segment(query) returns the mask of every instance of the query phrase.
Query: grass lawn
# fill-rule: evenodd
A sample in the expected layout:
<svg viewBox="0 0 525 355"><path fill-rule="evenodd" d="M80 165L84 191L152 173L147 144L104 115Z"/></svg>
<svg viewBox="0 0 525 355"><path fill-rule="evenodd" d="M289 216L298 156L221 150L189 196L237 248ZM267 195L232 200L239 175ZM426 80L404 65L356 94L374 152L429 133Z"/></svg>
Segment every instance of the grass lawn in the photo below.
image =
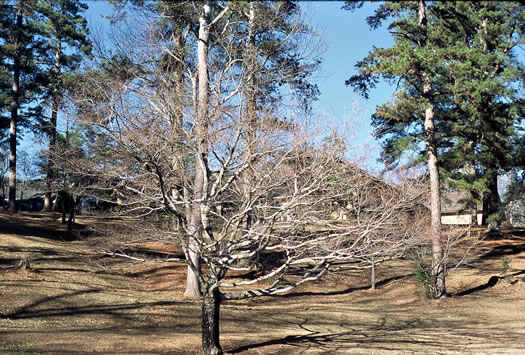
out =
<svg viewBox="0 0 525 355"><path fill-rule="evenodd" d="M368 290L369 282L364 272L348 271L343 274L332 274L317 282L305 285L286 295L248 300L225 302L221 308L221 336L223 349L229 353L257 354L346 353L372 354L383 353L525 353L525 231L507 231L502 239L484 241L481 247L489 253L472 266L454 271L447 280L450 297L438 300L420 299L409 261L397 260L378 267L378 288L374 291ZM15 215L0 213L0 353L71 353L86 352L150 354L165 353L200 353L200 300L183 297L186 266L180 262L148 263L100 254L87 234L74 241L63 241L65 230L56 220L57 214L29 214ZM164 255L179 255L179 251L169 246L152 243L144 247ZM508 258L513 282L497 278L504 256ZM21 259L28 260L30 268L15 268Z"/></svg>

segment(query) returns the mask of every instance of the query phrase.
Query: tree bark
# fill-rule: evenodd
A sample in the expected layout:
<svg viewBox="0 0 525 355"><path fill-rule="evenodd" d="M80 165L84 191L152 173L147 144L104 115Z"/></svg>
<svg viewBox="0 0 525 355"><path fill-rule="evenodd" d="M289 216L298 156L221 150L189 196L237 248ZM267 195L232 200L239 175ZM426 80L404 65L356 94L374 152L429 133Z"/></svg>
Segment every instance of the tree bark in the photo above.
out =
<svg viewBox="0 0 525 355"><path fill-rule="evenodd" d="M61 197L61 201L62 217L61 222L62 224L66 224L66 216L67 212L69 209L68 203L69 201L69 194L65 191L67 190L64 190L60 192Z"/></svg>
<svg viewBox="0 0 525 355"><path fill-rule="evenodd" d="M55 154L54 154L56 142L56 134L57 118L60 100L60 94L59 89L55 87L52 94L52 106L51 117L48 128L49 140L48 156L46 180L46 192L44 198L44 202L43 211L48 212L52 210L51 191L51 185L54 175ZM61 40L58 38L57 48L55 55L55 66L53 70L55 77L57 78L60 72L61 48Z"/></svg>
<svg viewBox="0 0 525 355"><path fill-rule="evenodd" d="M196 258L200 258L198 246L198 241L202 238L203 224L202 225L203 218L202 214L206 205L208 173L207 159L208 149L208 116L209 94L208 61L209 32L211 8L207 0L204 5L199 21L198 56L198 98L195 128L195 132L197 140L196 167L193 196L193 201L191 204L190 232L188 245L192 260L193 266L197 267L201 264ZM201 296L201 289L195 289L199 284L198 276L193 268L188 265L187 284L185 295L191 296ZM189 247L193 244L194 248Z"/></svg>
<svg viewBox="0 0 525 355"><path fill-rule="evenodd" d="M197 270L196 272L189 264L187 268L187 273L186 288L184 294L185 296L194 297L199 297L202 295L200 283L198 273L201 268L201 260L199 252L199 247L198 243L194 238L190 236L190 238L187 253L189 257L189 261ZM199 233L201 233L201 228L199 228Z"/></svg>
<svg viewBox="0 0 525 355"><path fill-rule="evenodd" d="M75 199L72 194L68 194L68 214L69 214L67 222L67 227L66 240L68 241L72 241L73 237L72 233L73 223L75 219L76 213L76 207L80 201L80 196Z"/></svg>
<svg viewBox="0 0 525 355"><path fill-rule="evenodd" d="M446 295L446 291L445 278L446 274L443 249L441 241L441 204L440 181L437 146L435 139L434 112L434 106L431 79L428 73L423 71L421 75L423 84L423 95L427 100L427 106L425 110L424 127L424 137L428 158L428 168L430 177L431 193L431 230L432 258L432 273L435 284L435 298L439 298ZM420 0L418 4L418 23L424 35L421 43L422 47L427 45L427 25L424 1Z"/></svg>
<svg viewBox="0 0 525 355"><path fill-rule="evenodd" d="M436 298L442 297L446 294L445 279L445 266L443 249L441 241L441 196L440 189L439 170L437 152L434 136L433 108L433 104L429 104L426 110L425 117L425 133L427 136L427 141L428 167L430 176L431 192L431 231L432 253L432 270L435 283Z"/></svg>
<svg viewBox="0 0 525 355"><path fill-rule="evenodd" d="M487 184L488 192L483 194L483 199L482 224L486 225L488 223L487 220L491 215L497 213L499 210L501 202L498 189L497 180L498 177L496 172L491 171L487 179ZM499 225L499 220L498 220L496 224Z"/></svg>
<svg viewBox="0 0 525 355"><path fill-rule="evenodd" d="M5 198L4 181L3 172L0 172L1 175L0 178L1 193L0 198L0 210L4 210L3 209L5 205Z"/></svg>
<svg viewBox="0 0 525 355"><path fill-rule="evenodd" d="M204 294L202 308L202 350L205 354L218 355L223 353L219 339L219 329L221 296L217 281L212 279L208 281Z"/></svg>
<svg viewBox="0 0 525 355"><path fill-rule="evenodd" d="M250 166L255 155L256 149L255 145L256 137L257 111L257 83L256 76L257 68L255 30L256 2L251 1L249 4L248 27L249 26L246 51L246 67L250 74L248 80L247 87L245 91L246 103L246 115L244 131L244 142L245 146L244 153L244 161L248 166L243 173L242 180L244 199L245 203L251 201L252 192L253 170ZM243 228L246 234L249 230L253 222L253 215L249 210L245 218Z"/></svg>
<svg viewBox="0 0 525 355"><path fill-rule="evenodd" d="M372 259L371 270L371 290L375 290L376 286L376 264L374 259Z"/></svg>
<svg viewBox="0 0 525 355"><path fill-rule="evenodd" d="M51 184L53 180L55 159L55 148L57 132L57 125L58 107L60 103L60 90L56 87L53 89L51 109L51 119L49 122L49 151L47 159L46 191L44 198L44 206L43 210L47 212L51 211L53 208L51 200ZM53 70L56 78L60 73L60 59L62 52L62 42L59 38L57 48L55 55L55 66Z"/></svg>
<svg viewBox="0 0 525 355"><path fill-rule="evenodd" d="M20 87L19 89L21 58L21 35L23 20L23 1L19 0L18 4L16 22L16 28L15 41L16 51L13 64L13 77L11 109L10 132L10 140L9 179L9 194L8 211L12 212L16 212L16 157L17 135L17 126L19 105Z"/></svg>

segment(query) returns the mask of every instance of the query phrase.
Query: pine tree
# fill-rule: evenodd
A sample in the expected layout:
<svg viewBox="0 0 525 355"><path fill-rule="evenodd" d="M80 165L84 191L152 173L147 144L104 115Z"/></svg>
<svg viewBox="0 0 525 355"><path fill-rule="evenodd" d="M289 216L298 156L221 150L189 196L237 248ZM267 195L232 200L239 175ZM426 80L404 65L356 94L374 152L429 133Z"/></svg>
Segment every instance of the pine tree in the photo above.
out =
<svg viewBox="0 0 525 355"><path fill-rule="evenodd" d="M16 211L16 159L17 145L20 125L25 126L29 125L32 118L39 115L41 105L38 104L40 97L40 91L45 79L40 68L37 64L37 57L44 45L35 9L37 5L36 0L19 0L15 1L5 1L0 9L0 16L2 25L0 33L0 43L2 56L1 61L1 76L9 79L8 84L0 88L3 106L1 113L3 117L8 116L9 126L9 142L10 150L9 173L9 196L8 209L11 213Z"/></svg>
<svg viewBox="0 0 525 355"><path fill-rule="evenodd" d="M396 100L392 105L385 104L378 107L373 119L378 135L386 138L384 147L387 153L398 151L408 145L424 143L431 188L431 228L430 237L432 245L432 274L434 282L434 297L438 298L446 295L445 278L446 271L443 249L441 242L441 203L440 176L438 160L438 143L436 135L436 104L442 84L440 74L445 61L436 42L440 30L434 19L429 14L429 5L421 0L417 2L385 2L378 7L374 16L368 18L367 22L374 28L378 28L385 19L392 17L393 20L389 27L394 35L395 43L391 48L374 48L367 57L356 65L360 72L345 82L367 97L368 90L374 87L381 77L393 82L397 82L399 90L396 94ZM347 2L343 8L352 10L363 4L358 2Z"/></svg>
<svg viewBox="0 0 525 355"><path fill-rule="evenodd" d="M432 200L435 201L440 180L448 186L470 190L474 199L483 200L484 220L500 206L497 185L498 172L512 167L519 140L516 129L520 123L518 87L523 83L523 70L512 51L523 39L523 6L516 2L419 2L418 9L426 8L426 26L421 21L416 25L411 19L422 18L414 3L405 2L381 4L375 14L367 19L371 27L378 27L385 19L394 18L390 27L396 41L392 48L373 50L370 55L357 65L360 73L346 82L365 95L382 77L398 85L394 103L379 106L371 119L378 137L382 140L383 154L389 168L394 168L400 163L417 164L428 163L430 178L436 185L432 186ZM438 159L439 176L432 178L432 149ZM345 7L350 10L360 7L363 2L347 2ZM433 125L421 124L431 113ZM417 152L415 156L409 157L409 151ZM434 266L439 261L435 253ZM423 150L422 140L426 143Z"/></svg>
<svg viewBox="0 0 525 355"><path fill-rule="evenodd" d="M523 81L523 66L518 62L512 50L523 41L523 6L516 2L432 2L431 14L435 29L433 39L437 54L444 60L439 68L434 85L438 94L434 99L435 107L436 142L438 149L442 183L449 188L471 191L474 212L476 208L475 200L483 201L484 219L498 210L499 198L497 187L497 174L512 167L517 145L517 130L521 117L518 89ZM413 118L418 103L406 101L402 104L396 103L395 107L384 104L373 116L373 124L376 128L376 133L382 140L384 157L390 170L400 163L407 164L421 164L426 161L426 154L418 138L422 135L422 129ZM394 8L383 8L376 17L368 19L371 25L379 25L381 21L398 11ZM396 97L404 98L405 93L399 92ZM408 94L417 98L417 92L413 91ZM375 78L370 78L373 86ZM416 152L411 157L409 152Z"/></svg>
<svg viewBox="0 0 525 355"><path fill-rule="evenodd" d="M49 146L47 163L46 192L44 202L44 210L49 212L52 208L51 197L52 183L54 176L54 165L56 158L54 154L54 148L56 143L57 127L57 119L62 95L68 80L74 78L69 74L78 69L83 56L90 55L91 49L91 44L88 38L87 22L80 14L87 9L86 5L77 0L41 0L38 4L38 10L41 16L40 28L48 40L45 56L49 68L47 74L49 82L47 89L47 96L51 103L51 113L49 121L45 123L46 132L49 137Z"/></svg>
<svg viewBox="0 0 525 355"><path fill-rule="evenodd" d="M523 85L523 68L512 49L524 41L524 6L516 2L453 2L439 4L436 12L451 35L443 36L443 47L449 47L447 72L450 79L447 85L448 96L444 101L441 124L443 147L442 164L453 187L471 191L473 200L483 200L483 223L487 222L489 215L496 223L501 217L499 211L500 200L497 185L498 174L507 171L515 164L517 136L521 118L519 111L520 103L519 87ZM465 166L465 161L468 169L457 169L458 166Z"/></svg>

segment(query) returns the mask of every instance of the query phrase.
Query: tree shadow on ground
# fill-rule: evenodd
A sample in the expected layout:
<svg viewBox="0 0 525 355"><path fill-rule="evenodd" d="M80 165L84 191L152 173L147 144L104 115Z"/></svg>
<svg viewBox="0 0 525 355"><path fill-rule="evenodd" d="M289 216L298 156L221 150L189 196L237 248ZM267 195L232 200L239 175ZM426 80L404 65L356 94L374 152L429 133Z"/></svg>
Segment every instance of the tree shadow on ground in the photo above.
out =
<svg viewBox="0 0 525 355"><path fill-rule="evenodd" d="M55 302L67 301L74 297L103 292L106 292L101 289L91 289L72 292L67 292L59 295L43 297L12 312L0 315L0 318L11 319L11 320L36 318L55 317L73 316L91 314L102 314L116 316L123 316L125 311L140 309L147 307L158 306L171 306L180 304L182 302L170 301L142 302L110 304L97 304L74 306L53 307L34 309L43 305Z"/></svg>
<svg viewBox="0 0 525 355"><path fill-rule="evenodd" d="M465 296L491 288L496 285L501 278L495 275L491 276L487 282L487 283L468 289L452 295L453 296Z"/></svg>
<svg viewBox="0 0 525 355"><path fill-rule="evenodd" d="M521 244L519 245L503 245L497 246L493 248L487 253L484 256L484 258L498 258L502 256L509 255L516 255L525 252L525 244Z"/></svg>
<svg viewBox="0 0 525 355"><path fill-rule="evenodd" d="M326 292L313 292L309 291L301 292L292 292L287 294L281 295L274 295L270 297L290 298L306 296L330 296L343 295L358 291L366 290L370 289L370 285L365 285L367 286L352 287L342 290ZM413 275L411 274L407 274L395 276L376 282L376 289L384 286L394 281L405 279Z"/></svg>
<svg viewBox="0 0 525 355"><path fill-rule="evenodd" d="M84 237L89 235L92 233L84 225L73 223L72 234L68 235L66 225L56 222L53 218L54 214L49 216L33 215L20 215L4 212L0 214L0 230L6 234L11 234L28 237L39 237L52 240L63 241L70 241L77 240L80 236Z"/></svg>
<svg viewBox="0 0 525 355"><path fill-rule="evenodd" d="M492 275L486 283L466 290L450 295L454 297L457 296L464 296L479 292L493 287L500 281L505 279L505 277L503 277ZM522 275L525 274L525 270L521 270L511 274L508 274L508 276L513 277L517 277Z"/></svg>
<svg viewBox="0 0 525 355"><path fill-rule="evenodd" d="M406 348L410 345L416 345L424 343L425 346L441 347L443 340L439 339L434 340L428 339L415 339L408 334L397 338L388 337L388 339L380 339L385 337L385 331L391 330L396 331L412 329L425 329L426 325L419 320L412 320L410 324L401 322L392 325L388 327L381 327L379 335L376 329L363 330L358 324L356 327L349 326L350 330L325 334L321 334L317 331L313 331L309 334L304 335L289 335L285 337L261 342L244 345L228 351L228 353L234 354L275 345L286 345L298 348L302 347L304 352L310 349L321 350L325 353L329 353L343 351L348 351L349 345L365 349L369 352L377 352Z"/></svg>

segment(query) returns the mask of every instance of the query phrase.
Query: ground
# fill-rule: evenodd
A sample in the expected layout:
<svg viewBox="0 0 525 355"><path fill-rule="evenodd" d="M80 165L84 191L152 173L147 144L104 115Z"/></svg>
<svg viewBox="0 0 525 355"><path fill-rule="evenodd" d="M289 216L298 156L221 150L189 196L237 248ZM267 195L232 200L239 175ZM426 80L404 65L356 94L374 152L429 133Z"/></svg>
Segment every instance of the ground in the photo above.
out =
<svg viewBox="0 0 525 355"><path fill-rule="evenodd" d="M284 296L227 302L221 307L221 339L224 350L229 353L257 354L384 353L525 353L525 233L521 231L507 231L503 238L485 240L481 248L487 253L482 259L466 268L455 270L448 279L449 297L438 300L421 299L408 260L398 260L378 267L379 284L375 291L369 290L369 281L363 272L330 275L323 280L302 287ZM76 230L78 240L64 241L65 231L55 214L30 214L14 215L3 213L0 217L0 353L71 353L86 352L151 354L172 353L191 354L200 352L200 300L184 298L185 265L180 262L142 262L100 254L97 246L83 230ZM179 256L174 247L152 243L144 246L160 255ZM510 260L506 279L502 278L501 267L505 256ZM26 260L30 267L18 266L21 260Z"/></svg>

